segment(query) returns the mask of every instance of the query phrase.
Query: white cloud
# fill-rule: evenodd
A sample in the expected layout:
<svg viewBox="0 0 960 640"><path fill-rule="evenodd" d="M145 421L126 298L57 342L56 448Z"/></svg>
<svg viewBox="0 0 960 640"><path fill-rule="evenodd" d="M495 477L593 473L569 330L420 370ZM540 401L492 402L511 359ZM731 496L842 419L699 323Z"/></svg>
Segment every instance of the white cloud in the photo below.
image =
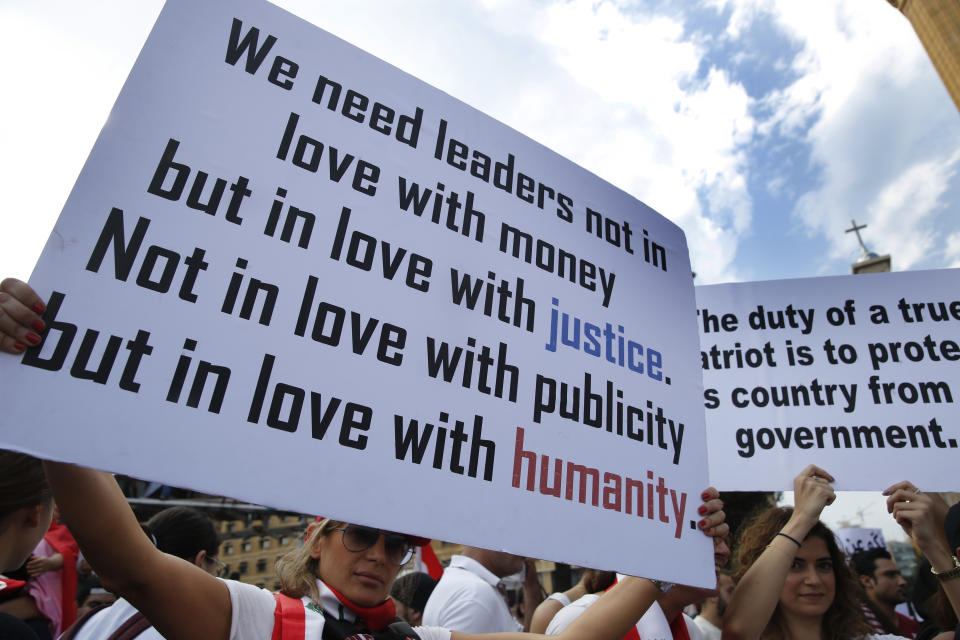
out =
<svg viewBox="0 0 960 640"><path fill-rule="evenodd" d="M955 268L960 268L960 232L956 232L947 237L945 244L945 261L948 267Z"/></svg>
<svg viewBox="0 0 960 640"><path fill-rule="evenodd" d="M856 257L858 249L852 237L843 233L851 218L870 226L865 235L869 247L878 253L892 253L895 269L917 266L943 266L932 257L943 254L937 247L942 229L935 230L935 224L956 228L957 221L937 216L945 204L943 198L954 179L960 155L960 120L907 19L884 3L868 4L852 0L834 3L797 3L785 0L765 5L778 26L802 46L791 67L799 78L784 90L769 95L764 103L775 115L758 126L760 133L794 136L809 145L812 164L820 179L818 187L800 197L794 211L808 232L822 237L828 245L823 258L845 261Z"/></svg>
<svg viewBox="0 0 960 640"><path fill-rule="evenodd" d="M619 2L574 0L570 2L544 3L532 0L482 0L479 5L417 1L395 10L386 2L373 9L380 17L374 25L342 3L317 8L316 3L285 4L359 46L396 64L526 134L636 196L684 228L702 282L737 279L733 266L739 236L750 228L751 204L746 188L747 159L743 150L754 131L749 99L744 88L719 69L711 69L703 80L696 76L706 51L684 36L684 24L668 16L645 15ZM430 15L429 30L424 30L424 15Z"/></svg>
<svg viewBox="0 0 960 640"><path fill-rule="evenodd" d="M685 229L696 268L705 283L737 278L734 262L740 235L749 231L752 205L747 191L748 159L744 150L754 131L750 99L742 86L718 68L698 77L705 53L704 44L684 37L684 24L672 16L646 15L624 2L575 0L548 4L537 0L486 0L453 3L437 0L375 1L362 4L297 0L279 0L282 6L501 120L642 199ZM69 164L58 169L56 196L36 206L45 211L56 211L63 199L160 4L131 5L111 1L86 14L61 0L56 18L49 16L50 8L23 10L37 25L35 62L51 72L41 81L19 78L35 99L18 101L19 120L28 120L28 112L46 104L56 121L65 99L71 102L73 124L56 125L70 132ZM50 149L50 143L33 144L25 131L15 142L18 149ZM33 33L7 19L3 33L14 48L18 30ZM123 33L123 48L115 49L116 32ZM16 205L16 210L38 204L28 200ZM80 26L86 18L93 27Z"/></svg>

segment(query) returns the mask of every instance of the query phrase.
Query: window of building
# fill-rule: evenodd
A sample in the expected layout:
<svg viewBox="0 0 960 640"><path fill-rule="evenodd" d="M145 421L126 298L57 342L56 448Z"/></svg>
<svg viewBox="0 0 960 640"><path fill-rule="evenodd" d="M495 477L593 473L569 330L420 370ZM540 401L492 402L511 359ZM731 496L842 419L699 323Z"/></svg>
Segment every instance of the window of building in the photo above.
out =
<svg viewBox="0 0 960 640"><path fill-rule="evenodd" d="M242 551L247 552L251 551L252 547L252 546L250 541L246 541L242 543Z"/></svg>
<svg viewBox="0 0 960 640"><path fill-rule="evenodd" d="M280 536L279 541L279 545L282 546L286 546L290 541L290 540L289 536Z"/></svg>
<svg viewBox="0 0 960 640"><path fill-rule="evenodd" d="M260 543L261 549L267 549L271 547L272 542L271 538L267 537L262 537Z"/></svg>
<svg viewBox="0 0 960 640"><path fill-rule="evenodd" d="M238 571L241 575L245 575L248 571L248 563L245 561L241 561L238 567Z"/></svg>
<svg viewBox="0 0 960 640"><path fill-rule="evenodd" d="M226 555L232 555L234 552L234 548L232 543L225 543L223 546L223 553Z"/></svg>
<svg viewBox="0 0 960 640"><path fill-rule="evenodd" d="M257 573L264 573L267 569L267 560L262 558L257 561Z"/></svg>

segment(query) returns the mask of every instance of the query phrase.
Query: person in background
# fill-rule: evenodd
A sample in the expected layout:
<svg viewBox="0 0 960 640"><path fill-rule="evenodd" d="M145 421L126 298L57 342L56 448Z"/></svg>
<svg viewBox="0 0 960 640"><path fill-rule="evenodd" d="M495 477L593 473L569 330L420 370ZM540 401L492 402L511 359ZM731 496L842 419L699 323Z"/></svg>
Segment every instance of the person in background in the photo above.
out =
<svg viewBox="0 0 960 640"><path fill-rule="evenodd" d="M895 636L875 636L863 617L858 599L859 585L831 531L819 521L822 510L834 501L833 475L811 464L794 479L795 508L772 508L752 520L744 529L739 546L739 578L724 619L723 638L732 640L783 639L842 640ZM960 582L954 579L960 572L951 568L954 562L940 532L942 523L932 499L908 482L901 482L884 491L888 510L929 560L949 595L958 596L954 606L960 601Z"/></svg>
<svg viewBox="0 0 960 640"><path fill-rule="evenodd" d="M143 529L152 539L158 550L194 565L211 575L217 575L223 567L217 558L220 541L220 537L212 520L202 513L192 508L178 506L162 510L148 520ZM131 603L110 594L112 605L98 608L88 607L86 616L78 619L77 623L62 636L61 640L96 640L109 637L124 625L139 628L137 640L163 640L162 636Z"/></svg>
<svg viewBox="0 0 960 640"><path fill-rule="evenodd" d="M663 638L672 638L676 640L700 640L699 629L685 612L685 608L714 594L716 590L680 585L665 585L663 592L644 614L635 621L624 640L651 640ZM560 632L571 624L587 610L603 599L600 593L586 595L560 610L549 623L546 633L552 635ZM729 560L730 550L728 544L728 538L725 534L714 536L714 568L724 567Z"/></svg>
<svg viewBox="0 0 960 640"><path fill-rule="evenodd" d="M531 633L545 633L549 624L556 614L564 607L588 594L602 592L611 586L616 580L616 572L585 569L581 578L576 585L564 592L556 592L544 599L534 612L530 629Z"/></svg>
<svg viewBox="0 0 960 640"><path fill-rule="evenodd" d="M935 581L936 589L930 599L929 615L922 625L917 635L918 640L957 640L960 636L960 625L956 605L952 606L945 587L949 587L955 590L960 578L955 570L933 574L928 567L927 574ZM960 554L960 502L945 511L943 528L945 549L953 551L954 564L958 564L956 559ZM931 511L941 511L945 506L941 500L930 498Z"/></svg>
<svg viewBox="0 0 960 640"><path fill-rule="evenodd" d="M423 613L423 621L425 625L442 627L467 633L493 633L529 629L533 612L544 598L533 562L526 563L523 557L503 552L466 546L461 554L453 555L450 562L429 599ZM522 625L511 614L501 579L525 569L523 593L527 614Z"/></svg>
<svg viewBox="0 0 960 640"><path fill-rule="evenodd" d="M720 640L721 636L723 617L734 588L734 580L727 569L717 569L717 587L716 594L705 599L700 607L699 613L693 620L701 632L705 640Z"/></svg>
<svg viewBox="0 0 960 640"><path fill-rule="evenodd" d="M397 604L397 615L407 621L413 626L418 626L422 624L423 611L430 596L436 585L436 581L428 574L421 572L411 572L398 577L394 582L390 595Z"/></svg>
<svg viewBox="0 0 960 640"><path fill-rule="evenodd" d="M91 576L78 590L77 598L78 610L77 614L78 619L83 617L87 612L96 609L100 609L113 604L116 600L116 596L104 588L96 576Z"/></svg>
<svg viewBox="0 0 960 640"><path fill-rule="evenodd" d="M872 628L879 632L900 635L910 639L914 638L919 628L917 621L896 611L894 607L907 600L905 588L907 584L896 562L886 549L874 547L851 555L850 564L862 585L864 594L863 609L864 616Z"/></svg>
<svg viewBox="0 0 960 640"><path fill-rule="evenodd" d="M52 637L56 638L76 620L77 607L76 600L78 582L77 563L79 547L68 529L59 519L59 515L55 507L54 518L49 529L35 550L33 555L27 564L27 571L30 578L27 583L26 590L29 597L33 598L40 615L48 620Z"/></svg>
<svg viewBox="0 0 960 640"><path fill-rule="evenodd" d="M25 454L0 450L0 575L22 567L34 549L47 531L53 518L53 502L52 495L39 460ZM0 638L22 640L37 640L37 635L21 618L8 612L3 612L0 606ZM24 586L20 581L2 581L3 591L9 591ZM16 587L7 587L15 583Z"/></svg>

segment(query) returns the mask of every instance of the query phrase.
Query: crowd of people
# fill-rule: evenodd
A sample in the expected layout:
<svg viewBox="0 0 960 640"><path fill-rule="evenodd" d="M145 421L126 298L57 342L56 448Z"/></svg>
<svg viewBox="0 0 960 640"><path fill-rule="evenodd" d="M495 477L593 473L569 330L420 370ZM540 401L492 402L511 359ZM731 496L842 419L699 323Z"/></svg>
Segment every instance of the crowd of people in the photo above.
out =
<svg viewBox="0 0 960 640"><path fill-rule="evenodd" d="M544 599L530 560L506 553L471 547L454 557L438 582L398 574L427 539L325 518L310 524L297 548L278 559L279 593L217 576L219 539L211 521L191 509L169 508L141 526L111 475L65 463L37 460L21 453L0 451L0 575L25 571L24 580L6 577L0 590L0 638L114 638L196 638L232 640L368 639L517 640L555 635L563 639L618 640L622 638L695 640L702 638L818 640L875 639L922 633L917 621L906 620L893 609L903 597L904 581L889 554L855 557L851 563L819 516L835 497L830 473L810 465L794 481L795 507L769 509L757 515L732 539L716 489L703 491L699 528L713 540L717 588L709 590L590 570L574 588ZM884 491L887 509L929 564L934 587L924 623L938 640L953 640L960 597L960 508L903 481ZM23 282L7 280L0 284L0 349L15 354L41 342L43 301ZM80 552L100 583L87 589L86 599L96 590L113 593L118 600L106 606L89 607L75 623ZM523 621L515 619L502 592L502 579L525 568ZM47 591L36 587L46 577ZM730 570L731 547L737 552Z"/></svg>

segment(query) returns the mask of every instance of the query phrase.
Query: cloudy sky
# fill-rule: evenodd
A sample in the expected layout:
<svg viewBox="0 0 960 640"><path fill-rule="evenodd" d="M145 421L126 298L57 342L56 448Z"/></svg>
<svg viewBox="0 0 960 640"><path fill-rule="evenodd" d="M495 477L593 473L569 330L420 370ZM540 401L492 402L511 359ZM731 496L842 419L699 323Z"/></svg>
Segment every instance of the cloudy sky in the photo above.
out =
<svg viewBox="0 0 960 640"><path fill-rule="evenodd" d="M907 20L884 0L735 0L566 1L530 0L369 0L365 2L286 0L278 4L504 122L643 200L685 229L698 284L848 273L859 252L849 221L868 224L864 237L872 251L892 254L895 270L960 267L960 117ZM0 109L0 274L27 277L162 3L158 0L0 0L0 67L5 84Z"/></svg>

